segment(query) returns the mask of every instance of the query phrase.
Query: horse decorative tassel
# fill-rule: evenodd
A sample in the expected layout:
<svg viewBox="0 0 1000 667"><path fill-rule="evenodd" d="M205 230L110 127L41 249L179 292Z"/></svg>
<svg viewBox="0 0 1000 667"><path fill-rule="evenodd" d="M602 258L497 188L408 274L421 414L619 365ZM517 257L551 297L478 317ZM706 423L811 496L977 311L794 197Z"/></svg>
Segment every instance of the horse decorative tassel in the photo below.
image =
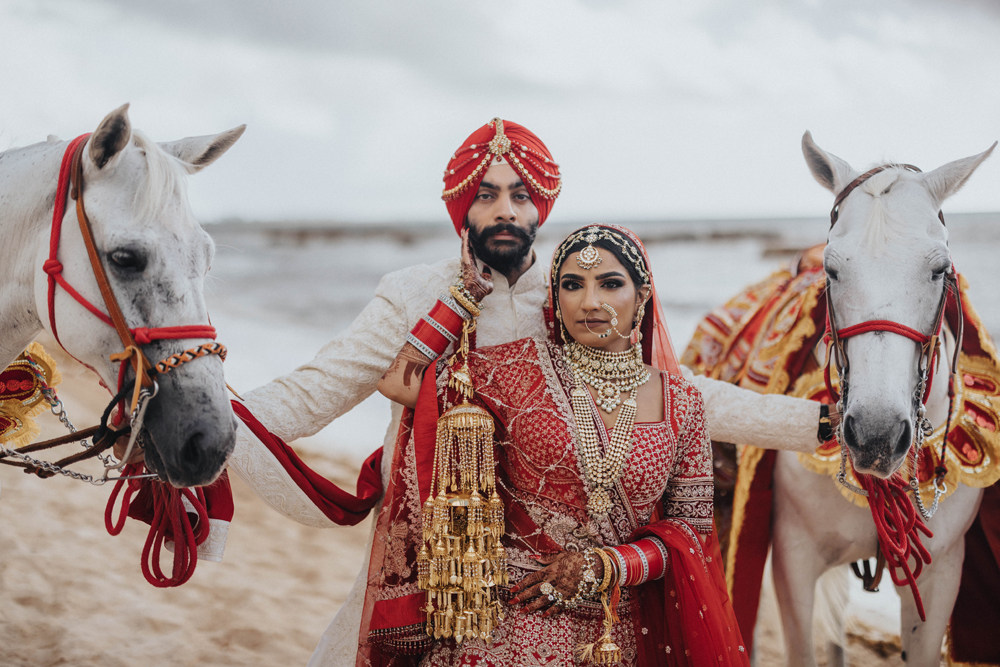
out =
<svg viewBox="0 0 1000 667"><path fill-rule="evenodd" d="M39 430L34 420L35 416L49 406L56 415L64 414L52 388L60 383L61 377L55 362L38 343L34 342L0 373L0 443L16 448L29 444L38 434Z"/></svg>
<svg viewBox="0 0 1000 667"><path fill-rule="evenodd" d="M423 544L418 555L418 587L427 591L427 633L435 638L453 637L458 643L467 638L490 639L493 629L503 617L496 586L507 584L506 554L501 542L504 529L503 504L496 490L492 416L482 408L469 403L474 391L467 363L469 334L475 329L475 320L465 323L458 350L448 363L453 367L460 364L448 384L462 400L438 419L434 465L430 494L423 506Z"/></svg>

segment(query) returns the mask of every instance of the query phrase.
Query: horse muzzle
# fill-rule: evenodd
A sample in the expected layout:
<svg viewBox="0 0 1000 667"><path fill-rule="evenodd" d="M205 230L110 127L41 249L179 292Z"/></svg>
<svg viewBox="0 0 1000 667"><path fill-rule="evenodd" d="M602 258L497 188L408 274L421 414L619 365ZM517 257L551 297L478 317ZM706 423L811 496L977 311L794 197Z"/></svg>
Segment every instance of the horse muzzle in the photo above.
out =
<svg viewBox="0 0 1000 667"><path fill-rule="evenodd" d="M146 457L150 468L176 487L204 486L214 481L223 470L235 446L236 434L236 420L225 392L225 386L217 379L204 383L194 382L181 370L158 379L160 386L158 394L148 405L144 427L152 440L152 447L147 448Z"/></svg>
<svg viewBox="0 0 1000 667"><path fill-rule="evenodd" d="M867 414L860 410L848 410L844 417L843 430L845 443L850 452L855 470L860 473L869 474L885 479L891 476L902 464L911 445L913 437L913 423L909 416L895 415L876 416Z"/></svg>

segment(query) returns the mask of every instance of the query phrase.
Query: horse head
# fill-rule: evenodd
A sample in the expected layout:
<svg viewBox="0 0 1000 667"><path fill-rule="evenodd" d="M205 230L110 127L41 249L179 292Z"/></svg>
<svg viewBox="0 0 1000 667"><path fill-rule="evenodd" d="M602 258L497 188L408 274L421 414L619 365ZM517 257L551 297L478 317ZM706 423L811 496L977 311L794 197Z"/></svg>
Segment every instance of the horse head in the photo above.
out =
<svg viewBox="0 0 1000 667"><path fill-rule="evenodd" d="M82 151L83 198L98 253L129 329L209 324L203 292L205 279L214 254L213 241L192 216L186 193L186 175L202 170L225 152L243 134L243 126L215 135L188 138L158 145L130 126L127 104L105 116ZM227 397L221 359L208 355L157 377L158 392L148 405L143 425L153 445L145 451L146 465L176 486L207 485L220 474L235 444L235 419ZM123 349L115 328L106 325L63 289L55 289L54 312L60 342L69 353L97 372L109 388L118 388L121 365L109 358ZM71 200L65 211L58 254L64 278L92 304L104 305ZM152 364L204 340L154 340L141 346ZM35 299L39 313L48 314L47 276L37 273L35 283ZM132 369L126 366L126 382L134 377ZM43 316L43 322L52 333L52 322Z"/></svg>
<svg viewBox="0 0 1000 667"><path fill-rule="evenodd" d="M843 160L817 147L808 131L801 142L806 161L815 179L839 198L824 254L830 308L837 318L832 326L840 330L874 321L892 321L928 336L935 334L952 263L948 245L948 231L939 215L942 202L961 188L981 162L989 156L996 144L980 154L949 163L925 174L902 165L892 165L855 184L862 175ZM900 467L912 443L922 397L918 397L922 346L907 337L884 330L871 330L841 341L849 374L842 417L843 437L857 471L887 478ZM838 197L847 189L846 197Z"/></svg>

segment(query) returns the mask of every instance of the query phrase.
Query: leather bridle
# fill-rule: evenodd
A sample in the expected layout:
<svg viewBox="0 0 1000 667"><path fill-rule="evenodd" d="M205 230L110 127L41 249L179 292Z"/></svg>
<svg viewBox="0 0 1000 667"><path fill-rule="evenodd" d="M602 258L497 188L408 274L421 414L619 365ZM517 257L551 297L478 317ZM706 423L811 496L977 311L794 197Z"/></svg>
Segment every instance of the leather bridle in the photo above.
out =
<svg viewBox="0 0 1000 667"><path fill-rule="evenodd" d="M12 450L1 448L0 463L19 466L44 477L59 473L94 483L102 483L108 480L108 471L125 465L137 438L146 404L155 396L157 389L156 376L167 373L189 361L205 356L216 355L225 360L227 347L217 342L205 343L169 356L155 364L151 363L141 347L153 341L199 338L216 339L216 329L210 325L190 325L150 328L129 328L109 280L94 238L92 226L84 205L83 151L91 134L84 134L71 141L63 155L58 179L50 237L48 258L43 264L43 270L48 276L47 307L50 326L57 343L69 354L59 336L55 313L55 295L57 285L100 320L115 328L124 350L110 355L110 360L120 362L117 394L105 412L100 426L72 432L68 435ZM99 287L108 315L82 296L66 279L58 255L67 195L75 199L76 215L94 275ZM119 408L115 423L120 424L130 415L132 420L132 434L122 462L114 465L106 464L104 476L95 482L90 476L67 470L62 466L92 457L111 446L113 439L107 424L111 410L117 402ZM93 445L86 450L52 464L29 457L29 453L84 439L95 435ZM135 374L134 386L130 389L125 382L125 370L130 364ZM124 400L129 390L132 394L130 408L126 413ZM6 460L10 456L21 458L22 462Z"/></svg>
<svg viewBox="0 0 1000 667"><path fill-rule="evenodd" d="M179 365L185 357L195 358L212 354L225 358L226 348L218 343L206 344L167 358L153 366L143 351L141 345L158 340L198 338L216 339L216 329L210 325L195 325L130 329L125 319L112 288L95 242L91 223L85 209L82 155L90 134L84 134L73 140L65 152L61 167L51 230L49 256L42 268L49 277L48 292L48 312L51 329L58 343L65 349L59 337L55 314L55 293L57 284L98 318L115 329L122 343L123 351L110 356L110 360L122 362L119 377L119 390L124 382L124 370L127 364L132 365L136 378L131 407L135 411L141 389L153 386L156 373L165 373ZM63 266L57 258L67 193L75 200L77 218L94 275L100 289L108 314L106 315L73 288L62 274Z"/></svg>
<svg viewBox="0 0 1000 667"><path fill-rule="evenodd" d="M824 372L824 376L829 396L838 403L838 409L843 415L848 387L849 363L844 346L844 339L870 332L885 332L903 336L920 345L920 356L918 360L918 381L914 393L917 421L911 448L914 464L925 436L930 434L931 426L925 416L925 405L930 393L934 365L940 353L940 339L949 292L954 292L957 304L958 328L949 379L949 405L947 421L934 481L935 495L931 510L925 510L920 496L915 464L910 485L914 492L915 500L922 515L928 519L936 512L940 497L947 491L943 480L947 472L945 455L950 425L954 386L964 331L964 320L961 295L953 265L943 277L943 291L937 309L931 334L925 334L910 327L890 320L872 320L838 329L831 293L831 281L827 276L826 285L827 322L825 337L828 343ZM874 168L857 177L837 195L831 213L831 230L838 220L840 207L845 198L857 187L876 174L889 168L901 168L916 173L922 171L915 166L906 164L886 164ZM839 482L856 493L866 496L868 492L846 481L846 455L842 420L836 433L842 450L841 468L838 478ZM831 379L831 363L836 364L840 388L839 392L833 387ZM944 226L943 212L939 210L938 217Z"/></svg>

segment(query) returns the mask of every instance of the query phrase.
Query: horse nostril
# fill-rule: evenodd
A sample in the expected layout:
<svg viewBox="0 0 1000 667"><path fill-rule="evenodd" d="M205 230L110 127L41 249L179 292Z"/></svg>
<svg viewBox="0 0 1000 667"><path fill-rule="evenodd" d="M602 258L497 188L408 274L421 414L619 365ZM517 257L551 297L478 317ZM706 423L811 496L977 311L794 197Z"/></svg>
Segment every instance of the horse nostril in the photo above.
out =
<svg viewBox="0 0 1000 667"><path fill-rule="evenodd" d="M848 415L844 418L843 427L843 432L846 446L853 449L858 447L859 441L856 429L857 429L857 423L855 419L852 415Z"/></svg>
<svg viewBox="0 0 1000 667"><path fill-rule="evenodd" d="M898 435L894 444L894 451L895 455L900 456L904 455L910 447L912 440L912 426L909 420L901 420L900 424L897 428Z"/></svg>
<svg viewBox="0 0 1000 667"><path fill-rule="evenodd" d="M180 454L180 462L183 467L190 469L194 469L198 467L202 457L204 435L200 432L197 432L190 436L181 449Z"/></svg>

